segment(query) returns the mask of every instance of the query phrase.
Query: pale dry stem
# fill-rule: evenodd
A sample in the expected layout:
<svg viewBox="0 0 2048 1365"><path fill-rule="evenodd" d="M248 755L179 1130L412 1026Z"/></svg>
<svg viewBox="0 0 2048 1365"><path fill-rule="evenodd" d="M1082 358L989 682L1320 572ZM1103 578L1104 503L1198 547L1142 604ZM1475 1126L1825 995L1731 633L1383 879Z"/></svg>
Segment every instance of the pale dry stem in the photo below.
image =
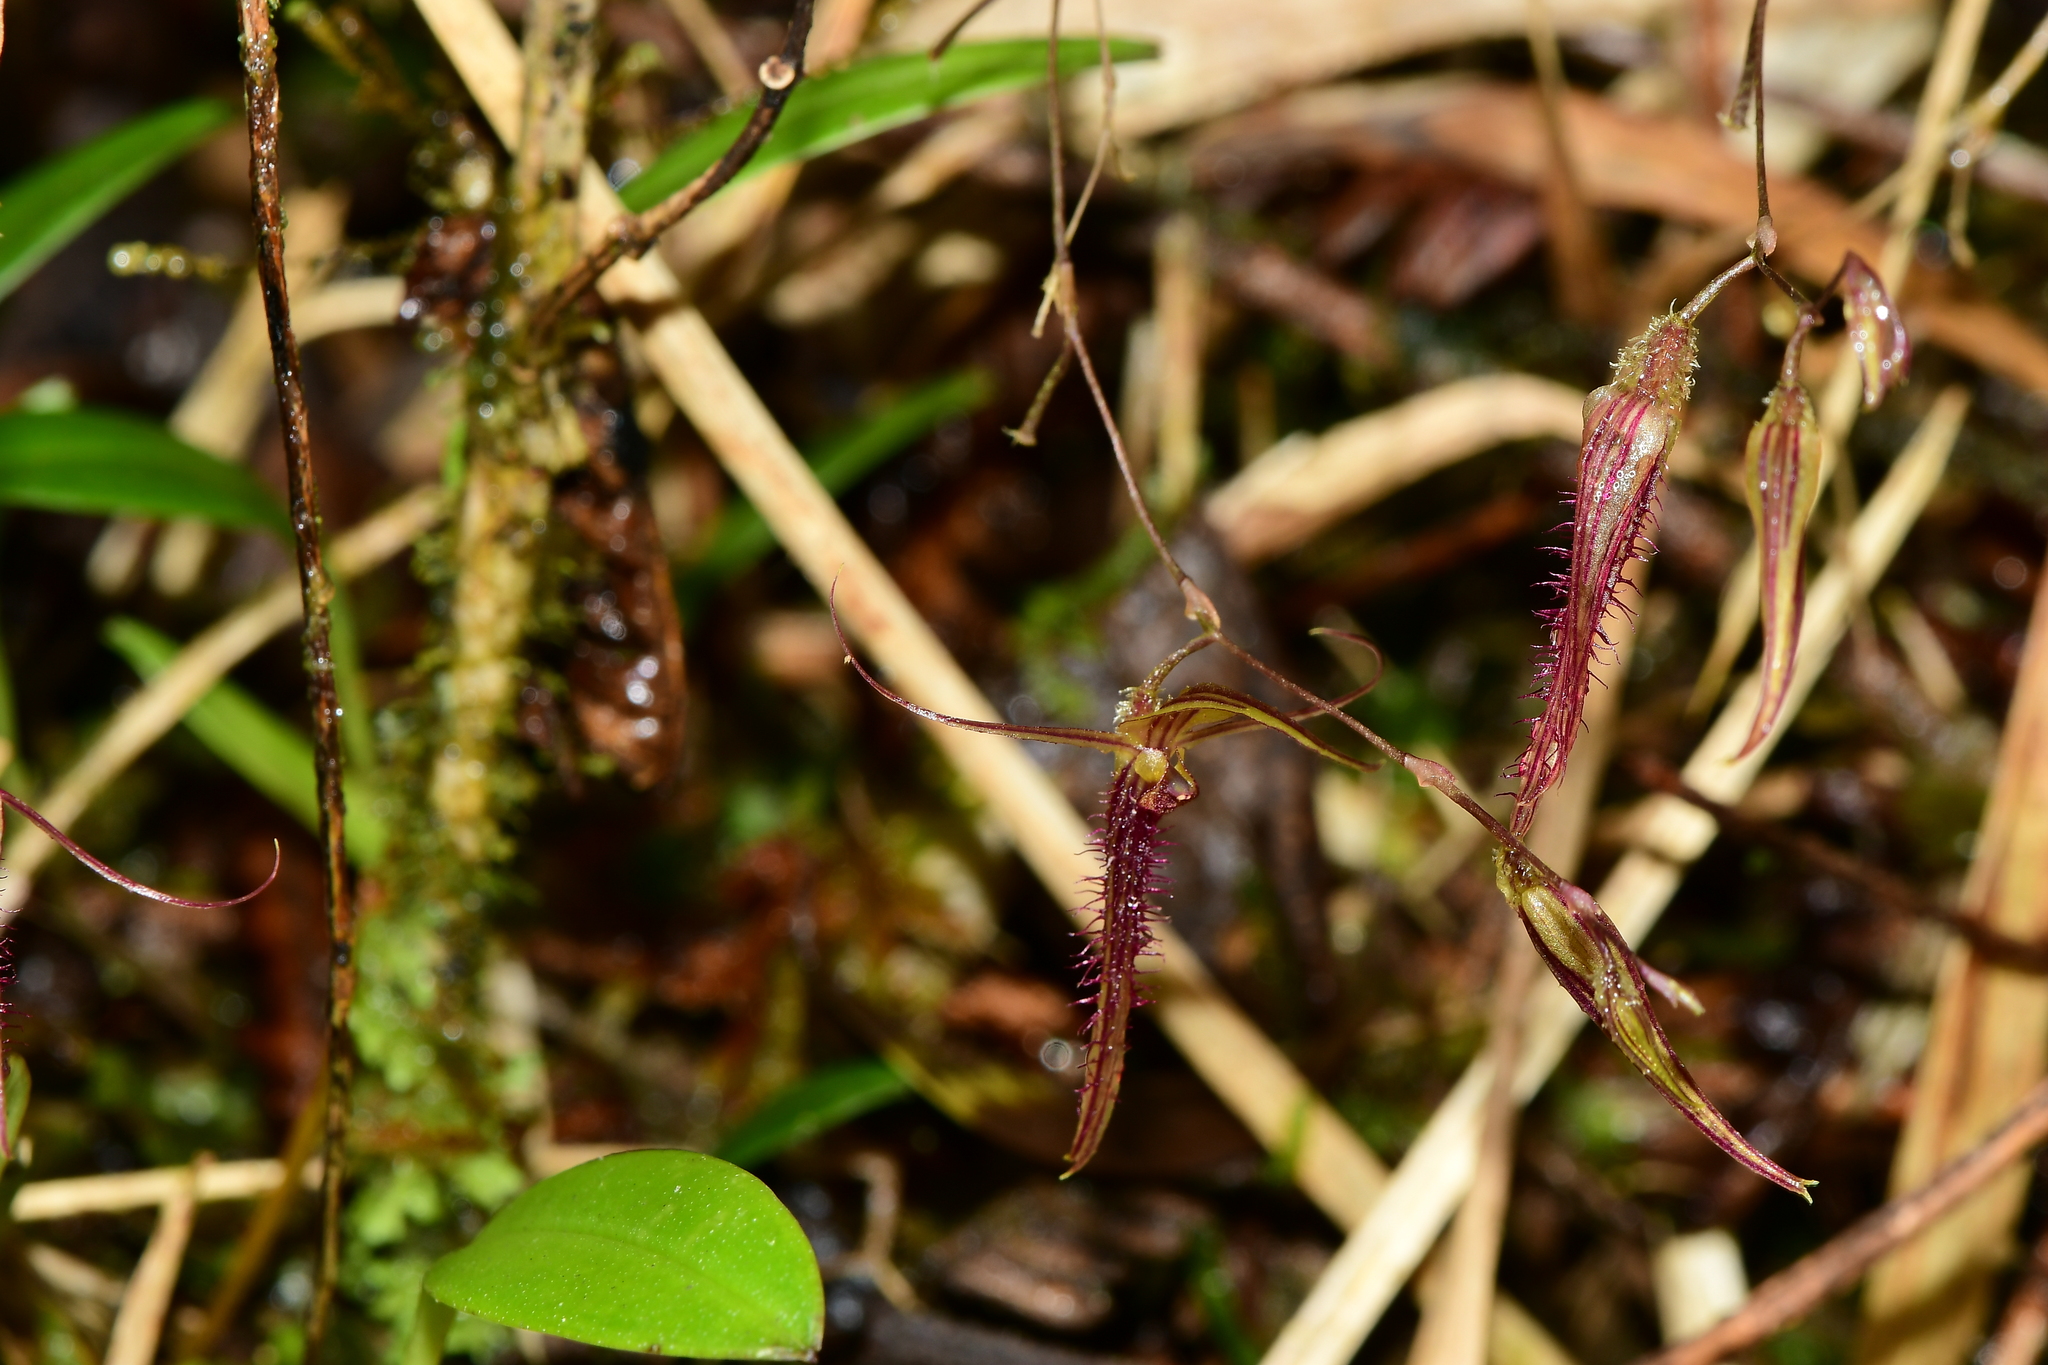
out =
<svg viewBox="0 0 2048 1365"><path fill-rule="evenodd" d="M170 1191L161 1202L157 1222L123 1294L103 1360L104 1365L150 1365L155 1357L165 1319L175 1291L182 1261L192 1230L196 1201L195 1186L207 1160L203 1156L191 1166L180 1168Z"/></svg>

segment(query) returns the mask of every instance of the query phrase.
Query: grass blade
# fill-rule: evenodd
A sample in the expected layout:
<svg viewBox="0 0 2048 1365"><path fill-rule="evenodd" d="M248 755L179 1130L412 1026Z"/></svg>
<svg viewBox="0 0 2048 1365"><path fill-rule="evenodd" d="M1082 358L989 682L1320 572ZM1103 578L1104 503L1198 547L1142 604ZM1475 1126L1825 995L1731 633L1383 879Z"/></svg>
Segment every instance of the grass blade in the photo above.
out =
<svg viewBox="0 0 2048 1365"><path fill-rule="evenodd" d="M245 467L225 462L177 439L161 424L119 411L87 408L68 412L0 414L0 503L62 512L196 518L222 527L259 527L289 537L289 528L283 504Z"/></svg>
<svg viewBox="0 0 2048 1365"><path fill-rule="evenodd" d="M772 1096L718 1146L715 1155L740 1167L755 1168L792 1146L911 1094L911 1086L878 1058L821 1068Z"/></svg>
<svg viewBox="0 0 2048 1365"><path fill-rule="evenodd" d="M819 156L926 117L938 111L1044 80L1047 50L1043 40L1006 40L956 45L936 64L921 52L885 55L806 81L792 93L772 134L734 181L744 180L775 166ZM751 104L737 106L680 138L619 191L628 210L641 213L683 187L712 166L736 137L752 111ZM1095 38L1062 40L1059 66L1064 76L1094 67L1100 53ZM1111 58L1118 63L1155 57L1156 45L1132 39L1111 39Z"/></svg>
<svg viewBox="0 0 2048 1365"><path fill-rule="evenodd" d="M235 116L235 107L219 100L199 99L175 104L137 118L86 143L38 163L0 189L0 299L4 297L114 205Z"/></svg>

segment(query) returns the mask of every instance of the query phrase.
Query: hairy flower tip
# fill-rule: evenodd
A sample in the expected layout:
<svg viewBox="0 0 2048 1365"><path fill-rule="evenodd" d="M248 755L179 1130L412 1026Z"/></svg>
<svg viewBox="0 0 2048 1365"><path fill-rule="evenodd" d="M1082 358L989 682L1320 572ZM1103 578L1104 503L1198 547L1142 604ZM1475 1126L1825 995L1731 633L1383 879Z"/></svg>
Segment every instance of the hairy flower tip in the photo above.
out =
<svg viewBox="0 0 2048 1365"><path fill-rule="evenodd" d="M1614 605L1616 589L1626 564L1638 551L1670 451L1682 424L1696 356L1697 329L1684 313L1659 318L1618 354L1612 382L1590 393L1585 403L1582 449L1577 471L1571 541L1563 583L1563 605L1548 622L1549 639L1537 668L1545 705L1533 725L1529 743L1512 772L1520 780L1512 829L1525 834L1541 796L1561 779L1580 728L1596 649L1603 642L1602 625Z"/></svg>
<svg viewBox="0 0 2048 1365"><path fill-rule="evenodd" d="M1810 1201L1809 1181L1791 1175L1748 1142L1704 1096L1673 1049L1648 1001L1649 990L1659 988L1673 1000L1697 1011L1699 1003L1673 981L1647 972L1618 930L1587 892L1554 876L1521 851L1503 846L1495 851L1496 882L1557 981L1665 1099L1722 1151L1751 1171Z"/></svg>
<svg viewBox="0 0 2048 1365"><path fill-rule="evenodd" d="M1897 308L1874 271L1853 252L1846 255L1835 287L1842 301L1849 341L1861 371L1864 408L1874 409L1892 388L1906 379L1910 365L1910 343Z"/></svg>
<svg viewBox="0 0 2048 1365"><path fill-rule="evenodd" d="M1085 951L1084 984L1094 988L1094 1011L1085 1036L1083 1080L1076 1130L1067 1157L1067 1177L1079 1172L1097 1153L1114 1110L1122 1078L1131 1010L1141 1002L1140 962L1153 946L1152 924L1160 912L1154 897L1163 892L1161 819L1176 803L1169 787L1134 763L1121 764L1108 789L1098 840L1105 868L1099 883L1096 930Z"/></svg>
<svg viewBox="0 0 2048 1365"><path fill-rule="evenodd" d="M1762 684L1757 713L1742 752L1745 756L1771 734L1779 718L1791 684L1803 606L1803 540L1820 491L1821 438L1812 402L1802 384L1782 379L1769 396L1764 414L1749 434L1745 460L1745 485L1760 558L1760 608L1763 642L1759 671Z"/></svg>

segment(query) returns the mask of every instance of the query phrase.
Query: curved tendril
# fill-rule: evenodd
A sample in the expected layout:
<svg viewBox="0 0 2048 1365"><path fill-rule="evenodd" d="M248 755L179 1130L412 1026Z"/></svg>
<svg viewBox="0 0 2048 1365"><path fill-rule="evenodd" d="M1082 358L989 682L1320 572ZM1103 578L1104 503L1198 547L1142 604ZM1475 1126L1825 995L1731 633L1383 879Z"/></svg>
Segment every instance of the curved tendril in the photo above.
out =
<svg viewBox="0 0 2048 1365"><path fill-rule="evenodd" d="M901 696L871 674L860 661L845 636L836 613L836 582L828 598L828 605L845 660L876 693L900 708L923 719L953 728L980 733L1095 749L1125 758L1137 753L1140 747L1117 735L1075 727L1032 727L953 716L918 705Z"/></svg>
<svg viewBox="0 0 2048 1365"><path fill-rule="evenodd" d="M274 861L272 870L259 885L240 896L231 899L210 901L186 898L162 891L128 877L91 854L20 797L0 787L0 805L19 812L75 859L107 881L131 893L163 903L184 908L203 909L230 908L244 903L261 894L273 884L281 868L281 846L274 840Z"/></svg>

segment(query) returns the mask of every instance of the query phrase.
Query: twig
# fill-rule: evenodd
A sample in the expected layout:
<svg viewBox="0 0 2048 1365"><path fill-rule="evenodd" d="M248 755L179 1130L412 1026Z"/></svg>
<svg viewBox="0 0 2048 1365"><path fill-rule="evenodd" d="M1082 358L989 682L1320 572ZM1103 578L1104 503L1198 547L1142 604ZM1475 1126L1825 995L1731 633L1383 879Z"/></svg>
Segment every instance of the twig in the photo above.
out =
<svg viewBox="0 0 2048 1365"><path fill-rule="evenodd" d="M214 684L278 632L303 617L299 586L285 579L260 592L193 639L177 657L124 702L70 769L55 783L38 809L58 828L70 826L122 771L175 725ZM331 554L335 574L345 580L364 574L408 548L441 518L443 497L438 486L421 486L335 539ZM0 884L0 915L18 913L32 889L34 875L56 846L36 830L25 830L7 841L8 878Z"/></svg>
<svg viewBox="0 0 2048 1365"><path fill-rule="evenodd" d="M175 1195L190 1168L181 1166L31 1182L19 1187L7 1213L16 1222L49 1221L97 1213L114 1213L160 1205ZM285 1165L274 1157L208 1164L197 1173L193 1197L200 1203L256 1198L285 1184ZM309 1185L318 1180L317 1164L309 1164L304 1173Z"/></svg>
<svg viewBox="0 0 2048 1365"><path fill-rule="evenodd" d="M2048 1137L2048 1084L2035 1085L2012 1115L1982 1143L1940 1171L1927 1185L1870 1213L1820 1248L1759 1285L1735 1314L1698 1336L1644 1360L1641 1365L1713 1365L1751 1347L1812 1310L1830 1295L1847 1287L1889 1251L1903 1244Z"/></svg>
<svg viewBox="0 0 2048 1365"><path fill-rule="evenodd" d="M1799 858L1818 871L1862 889L1894 911L1939 923L1956 932L1985 962L2032 974L2048 974L2048 943L2028 942L1998 931L1976 916L1942 907L1890 872L1840 850L1812 835L1771 821L1748 818L1735 807L1710 799L1687 784L1681 775L1653 755L1637 753L1627 759L1630 772L1647 786L1679 798L1711 814L1724 832L1771 846Z"/></svg>
<svg viewBox="0 0 2048 1365"><path fill-rule="evenodd" d="M318 1360L338 1274L343 1155L351 1106L352 1057L346 1028L356 977L354 958L355 928L345 844L340 719L330 641L329 608L334 589L324 564L319 500L298 346L291 327L278 159L279 99L276 40L267 0L242 0L240 9L249 137L252 211L257 229L257 273L262 287L286 453L289 499L305 618L305 657L314 735L314 763L319 802L318 838L322 847L323 899L330 935L328 1026L328 1119L323 1168L323 1217L320 1261L307 1328L307 1359Z"/></svg>
<svg viewBox="0 0 2048 1365"><path fill-rule="evenodd" d="M174 1184L162 1201L156 1224L126 1287L114 1320L103 1365L152 1365L194 1221L197 1180L210 1161L202 1155L191 1165L179 1169Z"/></svg>
<svg viewBox="0 0 2048 1365"><path fill-rule="evenodd" d="M1409 1149L1368 1217L1353 1228L1336 1257L1267 1353L1263 1365L1344 1365L1429 1248L1473 1177L1484 1098L1492 1083L1492 1063L1483 1056L1466 1070ZM1814 578L1809 593L1786 715L1796 714L1846 631L1852 605L1882 573L1937 485L1969 400L1959 389L1944 393L1861 515L1839 554ZM1715 837L1712 819L1673 798L1658 797L1638 842L1607 877L1594 897L1630 942L1640 942L1677 889L1685 867L1703 853ZM1688 782L1722 801L1736 800L1748 788L1785 727L1739 759L1756 708L1759 680L1752 674L1736 691L1685 767ZM1586 1020L1563 992L1540 992L1532 999L1515 1089L1524 1099L1538 1090Z"/></svg>
<svg viewBox="0 0 2048 1365"><path fill-rule="evenodd" d="M569 306L614 265L626 257L642 258L662 234L725 185L752 159L772 132L791 93L803 79L805 47L810 33L815 0L795 0L782 52L767 59L760 69L762 96L738 136L714 165L661 203L637 215L625 215L613 221L602 244L588 249L535 311L532 326L535 336L546 336Z"/></svg>
<svg viewBox="0 0 2048 1365"><path fill-rule="evenodd" d="M2048 1233L2034 1244L2024 1275L2008 1301L1998 1326L1980 1359L1987 1365L2036 1365L2048 1340Z"/></svg>

